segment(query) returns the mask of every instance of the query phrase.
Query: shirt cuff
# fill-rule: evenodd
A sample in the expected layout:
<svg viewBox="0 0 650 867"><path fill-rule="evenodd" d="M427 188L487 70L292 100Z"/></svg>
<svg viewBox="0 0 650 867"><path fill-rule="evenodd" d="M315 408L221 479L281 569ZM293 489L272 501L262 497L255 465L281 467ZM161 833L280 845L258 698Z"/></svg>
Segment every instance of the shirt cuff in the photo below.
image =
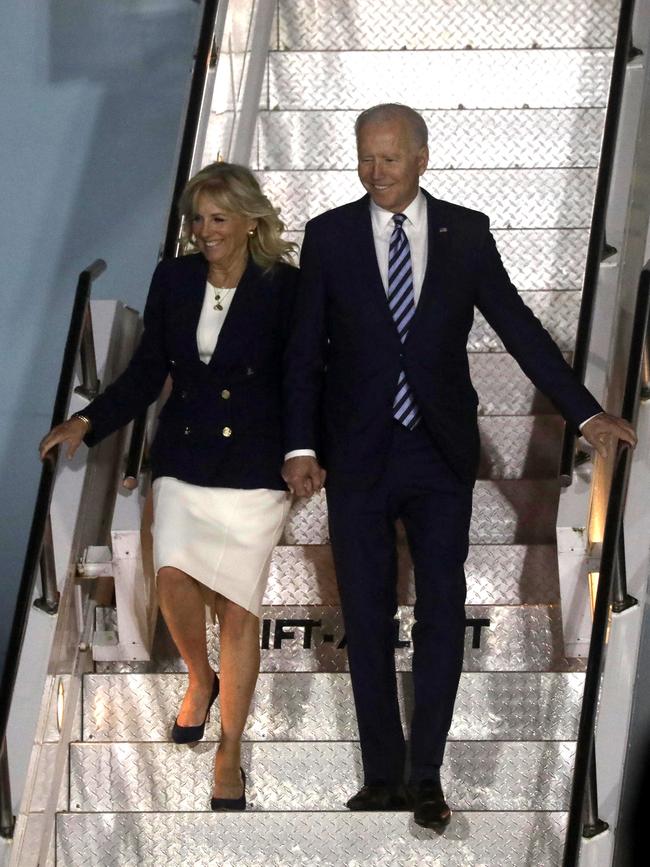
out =
<svg viewBox="0 0 650 867"><path fill-rule="evenodd" d="M299 449L293 450L285 454L284 459L285 461L291 458L303 456L307 456L311 457L316 458L316 451L309 449Z"/></svg>
<svg viewBox="0 0 650 867"><path fill-rule="evenodd" d="M578 426L581 433L582 433L584 426L590 421L598 416L602 415L605 413L602 411L591 416L581 423Z"/></svg>

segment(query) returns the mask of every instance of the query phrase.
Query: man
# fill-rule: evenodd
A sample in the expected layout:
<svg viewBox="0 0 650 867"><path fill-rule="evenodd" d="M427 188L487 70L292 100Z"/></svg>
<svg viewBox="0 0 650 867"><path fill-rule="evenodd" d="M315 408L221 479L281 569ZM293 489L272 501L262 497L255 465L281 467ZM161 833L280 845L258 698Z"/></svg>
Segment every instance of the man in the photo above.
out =
<svg viewBox="0 0 650 867"><path fill-rule="evenodd" d="M472 493L479 457L477 398L470 379L466 344L476 305L534 384L550 397L569 423L605 456L608 443L618 436L634 445L634 431L628 423L607 414L576 378L546 331L522 301L503 268L485 215L434 198L418 187L428 162L427 127L420 114L405 106L387 103L364 111L356 121L359 178L369 195L323 214L307 223L301 258L301 280L294 326L287 353L287 453L282 475L297 495L310 495L325 479L316 455L327 469L327 497L331 540L347 636L349 662L363 758L364 786L346 805L352 810L405 809L413 802L416 823L441 831L451 818L440 783L440 769L462 666L465 624L465 580L463 566L468 551ZM414 712L411 726L409 788L404 787L405 749L396 689L393 619L397 608L394 522L399 517L404 525L414 566L416 594L413 651Z"/></svg>

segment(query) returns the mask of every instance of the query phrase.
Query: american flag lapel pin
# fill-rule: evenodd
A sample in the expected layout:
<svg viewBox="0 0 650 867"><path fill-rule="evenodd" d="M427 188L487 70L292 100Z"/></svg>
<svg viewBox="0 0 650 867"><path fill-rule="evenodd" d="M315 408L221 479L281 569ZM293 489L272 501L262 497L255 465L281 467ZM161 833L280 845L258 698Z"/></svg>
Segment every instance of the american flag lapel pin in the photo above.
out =
<svg viewBox="0 0 650 867"><path fill-rule="evenodd" d="M448 231L447 227L443 227L439 228L439 233L447 233Z"/></svg>

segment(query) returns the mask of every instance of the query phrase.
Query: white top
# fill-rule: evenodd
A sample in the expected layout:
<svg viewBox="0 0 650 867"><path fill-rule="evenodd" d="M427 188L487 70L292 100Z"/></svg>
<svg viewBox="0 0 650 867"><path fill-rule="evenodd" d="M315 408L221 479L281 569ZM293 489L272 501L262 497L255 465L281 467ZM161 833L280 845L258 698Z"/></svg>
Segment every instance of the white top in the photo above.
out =
<svg viewBox="0 0 650 867"><path fill-rule="evenodd" d="M206 285L205 293L196 333L197 347L201 361L206 364L210 362L216 346L217 340L236 290L236 287L232 288L215 287L208 281ZM216 302L215 296L220 295L219 303L223 310L215 309Z"/></svg>

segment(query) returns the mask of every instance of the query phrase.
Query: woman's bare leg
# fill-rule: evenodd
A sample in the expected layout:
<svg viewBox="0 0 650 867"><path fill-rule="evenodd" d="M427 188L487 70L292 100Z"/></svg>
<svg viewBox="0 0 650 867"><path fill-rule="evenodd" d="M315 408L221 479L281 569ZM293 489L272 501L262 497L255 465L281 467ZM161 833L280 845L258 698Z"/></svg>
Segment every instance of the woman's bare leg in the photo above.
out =
<svg viewBox="0 0 650 867"><path fill-rule="evenodd" d="M213 686L214 675L208 660L206 634L205 603L199 583L189 575L173 567L163 567L158 571L157 582L159 604L170 633L188 669L189 684L177 716L177 723L182 726L199 725L203 722Z"/></svg>
<svg viewBox="0 0 650 867"><path fill-rule="evenodd" d="M260 662L259 637L259 620L253 613L218 595L216 609L220 627L220 680L221 737L215 760L215 772L213 798L238 798L242 793L240 769L241 761L241 741L257 679Z"/></svg>

